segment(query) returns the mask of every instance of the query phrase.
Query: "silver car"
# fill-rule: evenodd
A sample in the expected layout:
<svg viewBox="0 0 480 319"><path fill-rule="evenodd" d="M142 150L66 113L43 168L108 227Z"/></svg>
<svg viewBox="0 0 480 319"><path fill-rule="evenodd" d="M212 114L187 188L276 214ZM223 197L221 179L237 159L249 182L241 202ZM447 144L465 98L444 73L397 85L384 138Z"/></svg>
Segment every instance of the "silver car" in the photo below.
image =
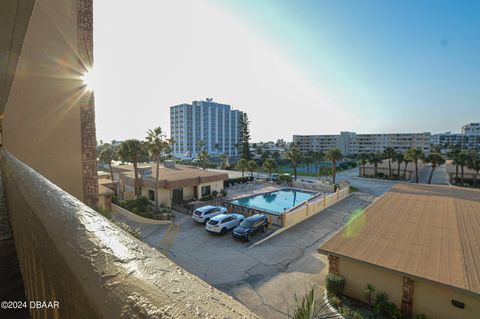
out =
<svg viewBox="0 0 480 319"><path fill-rule="evenodd" d="M210 219L206 225L206 231L217 233L224 234L229 230L234 228L240 224L245 218L243 215L237 214L222 214L214 217Z"/></svg>
<svg viewBox="0 0 480 319"><path fill-rule="evenodd" d="M212 206L211 205L207 206L201 207L195 210L192 215L192 220L199 223L206 223L212 218L218 215L227 213L227 209L225 207L219 206Z"/></svg>

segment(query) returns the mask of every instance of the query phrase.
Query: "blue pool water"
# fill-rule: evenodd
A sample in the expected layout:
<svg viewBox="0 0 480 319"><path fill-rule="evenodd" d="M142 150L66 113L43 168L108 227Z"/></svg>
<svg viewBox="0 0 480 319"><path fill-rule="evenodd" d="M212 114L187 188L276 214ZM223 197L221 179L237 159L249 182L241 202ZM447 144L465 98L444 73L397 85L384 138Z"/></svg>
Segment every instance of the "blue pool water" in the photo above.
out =
<svg viewBox="0 0 480 319"><path fill-rule="evenodd" d="M295 189L286 188L281 190L239 198L230 202L233 204L261 210L277 214L282 214L285 209L288 210L293 207L298 205L314 196L313 192L302 191Z"/></svg>

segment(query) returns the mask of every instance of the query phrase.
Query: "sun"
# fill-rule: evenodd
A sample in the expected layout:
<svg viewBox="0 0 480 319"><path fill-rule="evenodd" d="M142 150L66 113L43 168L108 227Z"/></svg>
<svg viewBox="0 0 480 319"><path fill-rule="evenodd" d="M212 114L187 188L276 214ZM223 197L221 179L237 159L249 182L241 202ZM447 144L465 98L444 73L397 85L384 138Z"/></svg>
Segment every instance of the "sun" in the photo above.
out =
<svg viewBox="0 0 480 319"><path fill-rule="evenodd" d="M95 81L94 70L92 69L90 69L81 77L83 83L89 91L93 91L95 86Z"/></svg>

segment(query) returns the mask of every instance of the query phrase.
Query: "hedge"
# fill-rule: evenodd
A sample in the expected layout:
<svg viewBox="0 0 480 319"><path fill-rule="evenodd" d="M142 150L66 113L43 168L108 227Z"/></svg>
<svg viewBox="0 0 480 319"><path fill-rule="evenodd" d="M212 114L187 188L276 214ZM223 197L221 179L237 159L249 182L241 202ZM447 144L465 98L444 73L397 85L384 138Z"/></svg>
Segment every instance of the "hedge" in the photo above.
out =
<svg viewBox="0 0 480 319"><path fill-rule="evenodd" d="M234 178L228 179L224 181L224 188L226 188L234 184L239 184L237 183L243 184L248 182L253 181L253 177L249 176L245 176L245 177Z"/></svg>
<svg viewBox="0 0 480 319"><path fill-rule="evenodd" d="M325 284L326 284L326 288L328 292L336 295L340 295L342 292L344 288L345 282L345 278L339 275L333 274L334 273L329 273L328 275L327 273Z"/></svg>

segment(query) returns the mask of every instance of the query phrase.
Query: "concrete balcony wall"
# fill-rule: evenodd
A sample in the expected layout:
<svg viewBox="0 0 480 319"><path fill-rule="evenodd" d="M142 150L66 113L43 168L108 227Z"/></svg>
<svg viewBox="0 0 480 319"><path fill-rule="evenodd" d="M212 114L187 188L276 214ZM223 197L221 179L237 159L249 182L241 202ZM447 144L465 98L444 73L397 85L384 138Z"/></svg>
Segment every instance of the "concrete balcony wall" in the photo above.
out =
<svg viewBox="0 0 480 319"><path fill-rule="evenodd" d="M176 265L155 249L124 232L74 197L68 194L3 149L1 153L1 166L12 227L21 270L28 300L59 301L60 309L32 310L32 317L37 318L257 318L247 308Z"/></svg>

